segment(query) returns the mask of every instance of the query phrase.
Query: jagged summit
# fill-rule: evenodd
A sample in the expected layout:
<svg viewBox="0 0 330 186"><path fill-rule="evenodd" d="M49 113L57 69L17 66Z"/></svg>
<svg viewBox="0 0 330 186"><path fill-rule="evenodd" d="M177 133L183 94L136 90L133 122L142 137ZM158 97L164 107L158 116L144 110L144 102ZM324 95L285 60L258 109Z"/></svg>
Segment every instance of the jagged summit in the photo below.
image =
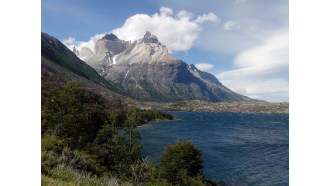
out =
<svg viewBox="0 0 330 186"><path fill-rule="evenodd" d="M106 40L115 41L119 41L119 39L115 34L111 33L109 34L107 34L100 39L101 40Z"/></svg>
<svg viewBox="0 0 330 186"><path fill-rule="evenodd" d="M200 100L204 100L216 102L223 101L256 101L247 97L238 94L232 91L220 83L218 79L211 74L199 70L193 65L189 65L181 60L177 59L169 53L165 45L161 44L156 36L146 30L144 37L133 42L121 40L115 35L111 33L106 35L101 39L95 42L95 47L94 51L89 50L83 51L79 51L79 57L96 70L102 76L122 91L135 98L139 99L155 101L165 101Z"/></svg>
<svg viewBox="0 0 330 186"><path fill-rule="evenodd" d="M142 40L147 43L159 43L157 36L153 35L148 31L146 31L146 34L145 34L143 39Z"/></svg>

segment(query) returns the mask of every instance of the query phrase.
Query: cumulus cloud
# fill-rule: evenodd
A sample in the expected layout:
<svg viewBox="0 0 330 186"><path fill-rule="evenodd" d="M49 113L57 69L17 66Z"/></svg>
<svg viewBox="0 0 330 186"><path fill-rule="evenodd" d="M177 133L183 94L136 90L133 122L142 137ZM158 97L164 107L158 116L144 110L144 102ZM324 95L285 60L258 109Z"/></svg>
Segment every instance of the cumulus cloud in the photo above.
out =
<svg viewBox="0 0 330 186"><path fill-rule="evenodd" d="M288 55L289 50L288 45L288 34L285 32L280 32L269 38L261 45L242 52L237 55L234 61L236 68L235 70L228 71L218 74L217 76L221 82L233 90L245 95L250 95L262 97L263 99L271 101L283 100L283 98L288 100L288 91L289 87L288 78L288 70L289 66Z"/></svg>
<svg viewBox="0 0 330 186"><path fill-rule="evenodd" d="M70 50L73 50L73 47L79 45L79 44L76 40L75 38L70 37L68 38L63 40L62 43L67 46Z"/></svg>
<svg viewBox="0 0 330 186"><path fill-rule="evenodd" d="M159 13L156 13L150 16L145 14L137 14L133 16L128 18L125 22L123 26L112 31L115 34L121 39L125 40L129 40L133 41L142 38L146 31L150 31L150 32L158 37L160 42L167 46L170 51L186 51L190 49L193 45L202 29L202 24L205 22L215 22L219 19L215 14L211 12L207 14L199 15L194 19L193 13L183 10L179 11L175 16L172 9L165 7L161 7Z"/></svg>
<svg viewBox="0 0 330 186"><path fill-rule="evenodd" d="M224 23L224 30L225 30L229 31L235 29L233 28L237 28L237 23L234 21L228 21Z"/></svg>
<svg viewBox="0 0 330 186"><path fill-rule="evenodd" d="M167 7L161 7L158 14L156 13L150 16L146 14L137 14L128 18L123 25L119 28L112 30L111 32L117 35L120 39L128 41L134 41L139 39L143 37L146 31L150 31L152 34L157 36L159 40L162 44L166 45L170 52L175 51L186 51L193 47L194 43L198 37L199 34L202 29L202 24L206 22L216 22L220 20L214 13L210 12L206 14L198 15L196 18L193 13L183 10L179 11L175 16L172 9ZM95 36L91 37L89 41L85 42L81 41L76 41L74 38L70 38L62 40L72 51L73 46L80 50L84 46L94 50L94 42L103 37L106 33L96 34Z"/></svg>
<svg viewBox="0 0 330 186"><path fill-rule="evenodd" d="M195 65L198 69L202 71L206 71L211 69L215 66L214 65L206 63L198 63L200 64L195 64Z"/></svg>
<svg viewBox="0 0 330 186"><path fill-rule="evenodd" d="M215 22L219 20L218 17L213 13L211 12L207 14L199 15L194 21L194 22L199 23L199 24L204 22L207 21Z"/></svg>
<svg viewBox="0 0 330 186"><path fill-rule="evenodd" d="M84 47L90 48L94 53L95 44L95 40L96 41L102 38L106 33L101 33L103 34L97 34L91 37L90 37L89 41L86 42L82 41L76 41L76 39L71 37L62 40L62 43L67 46L70 50L73 50L73 47L76 47L76 49L80 50Z"/></svg>
<svg viewBox="0 0 330 186"><path fill-rule="evenodd" d="M182 10L178 12L176 16L178 19L185 18L185 19L189 19L193 18L194 14L185 10Z"/></svg>
<svg viewBox="0 0 330 186"><path fill-rule="evenodd" d="M163 15L168 16L173 15L173 10L171 8L165 7L161 7L160 10L160 14Z"/></svg>

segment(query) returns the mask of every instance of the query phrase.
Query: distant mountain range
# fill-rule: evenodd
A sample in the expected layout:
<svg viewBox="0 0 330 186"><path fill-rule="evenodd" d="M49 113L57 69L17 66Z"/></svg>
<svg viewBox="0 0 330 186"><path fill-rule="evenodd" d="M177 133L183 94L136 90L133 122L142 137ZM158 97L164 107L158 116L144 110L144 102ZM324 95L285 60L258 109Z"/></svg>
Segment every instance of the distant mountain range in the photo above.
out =
<svg viewBox="0 0 330 186"><path fill-rule="evenodd" d="M159 42L157 37L147 31L143 38L133 42L121 40L114 34L107 34L102 38L95 42L95 47L93 50L84 46L80 51L75 48L72 50L78 57L92 67L100 75L114 87L135 99L142 100L162 102L193 100L201 100L214 102L233 101L246 101L244 102L258 101L248 97L235 93L220 83L216 77L209 73L201 71L191 64L190 65L181 60L177 59L169 53L166 47Z"/></svg>

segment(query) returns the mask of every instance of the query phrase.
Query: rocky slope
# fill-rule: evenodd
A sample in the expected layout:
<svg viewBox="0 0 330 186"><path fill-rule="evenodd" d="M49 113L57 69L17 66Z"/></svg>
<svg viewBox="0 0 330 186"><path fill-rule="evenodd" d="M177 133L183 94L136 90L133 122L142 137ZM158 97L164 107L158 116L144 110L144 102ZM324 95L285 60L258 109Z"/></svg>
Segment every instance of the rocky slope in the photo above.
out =
<svg viewBox="0 0 330 186"><path fill-rule="evenodd" d="M95 43L94 51L85 47L80 51L76 51L79 57L96 70L103 77L119 89L136 99L163 102L189 100L204 100L213 102L232 101L243 101L247 102L256 100L243 96L232 91L223 85L211 74L199 70L193 65L189 65L181 60L177 59L170 54L165 46L158 41L157 37L147 32L144 37L132 43L121 40L113 34L107 34Z"/></svg>
<svg viewBox="0 0 330 186"><path fill-rule="evenodd" d="M41 33L41 53L42 87L42 91L48 91L51 89L56 89L56 87L69 81L77 81L82 83L88 89L94 89L94 92L98 90L98 94L105 94L108 98L125 99L130 99L125 96L125 93L119 90L108 81L101 76L91 67L81 60L71 51L63 44L57 39L45 33Z"/></svg>

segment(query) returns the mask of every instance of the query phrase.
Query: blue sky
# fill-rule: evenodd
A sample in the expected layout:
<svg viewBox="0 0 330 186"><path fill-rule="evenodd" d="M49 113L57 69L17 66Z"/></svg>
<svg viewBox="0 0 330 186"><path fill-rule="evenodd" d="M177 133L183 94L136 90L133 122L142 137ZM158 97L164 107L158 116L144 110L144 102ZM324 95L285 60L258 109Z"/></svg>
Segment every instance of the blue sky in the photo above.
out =
<svg viewBox="0 0 330 186"><path fill-rule="evenodd" d="M91 41L101 34L114 31L120 39L133 40L142 37L144 32L148 30L159 37L159 40L169 48L174 56L190 64L195 64L199 68L213 74L227 87L241 94L256 98L274 102L288 101L289 88L288 75L289 64L288 57L288 23L289 9L288 0L275 0L271 1L259 0L193 0L189 1L183 0L101 0L97 1L77 0L42 0L41 25L42 31L50 34L66 43L77 45Z"/></svg>

